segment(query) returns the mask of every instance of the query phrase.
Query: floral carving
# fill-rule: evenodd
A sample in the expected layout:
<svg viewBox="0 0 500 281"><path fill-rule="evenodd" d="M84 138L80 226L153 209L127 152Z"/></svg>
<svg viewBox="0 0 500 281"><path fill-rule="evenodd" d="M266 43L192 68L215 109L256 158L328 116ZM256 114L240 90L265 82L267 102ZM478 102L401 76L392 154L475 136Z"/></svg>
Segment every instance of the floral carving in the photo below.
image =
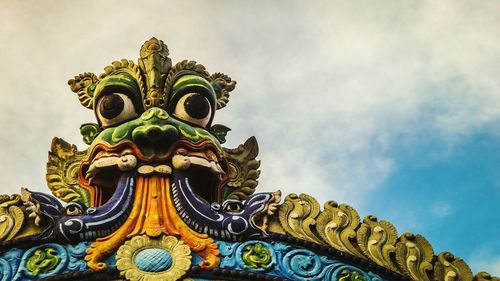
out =
<svg viewBox="0 0 500 281"><path fill-rule="evenodd" d="M181 241L172 236L163 236L158 239L152 239L145 235L134 237L130 240L127 241L118 249L116 259L116 265L120 272L127 280L134 281L170 280L177 280L185 274L191 265L191 251L189 247ZM162 271L145 271L143 267L142 270L136 255L145 249L162 249L167 251L171 257L171 263L169 267Z"/></svg>

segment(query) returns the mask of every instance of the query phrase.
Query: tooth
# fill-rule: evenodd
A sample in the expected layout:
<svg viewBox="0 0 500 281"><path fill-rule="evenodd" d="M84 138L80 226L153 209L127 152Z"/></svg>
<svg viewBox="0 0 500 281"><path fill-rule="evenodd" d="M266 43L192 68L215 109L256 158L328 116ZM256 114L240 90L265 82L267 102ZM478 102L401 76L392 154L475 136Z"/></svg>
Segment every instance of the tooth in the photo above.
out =
<svg viewBox="0 0 500 281"><path fill-rule="evenodd" d="M114 166L118 164L121 161L119 157L115 156L109 156L111 157L107 157L101 158L95 161L95 166L98 168L102 168Z"/></svg>
<svg viewBox="0 0 500 281"><path fill-rule="evenodd" d="M172 168L167 165L159 165L154 168L155 171L161 174L171 174L172 172Z"/></svg>
<svg viewBox="0 0 500 281"><path fill-rule="evenodd" d="M130 154L120 157L120 161L118 161L118 167L120 170L121 171L127 171L133 169L137 164L137 158L133 155Z"/></svg>
<svg viewBox="0 0 500 281"><path fill-rule="evenodd" d="M172 159L172 164L175 169L180 170L185 170L189 168L191 164L191 158L187 156L179 155L175 155Z"/></svg>
<svg viewBox="0 0 500 281"><path fill-rule="evenodd" d="M147 165L144 165L140 166L137 170L138 173L143 175L147 175L153 173L155 170L153 166Z"/></svg>
<svg viewBox="0 0 500 281"><path fill-rule="evenodd" d="M225 173L219 164L220 163L215 163L216 172L215 170L214 172L222 174L226 174Z"/></svg>
<svg viewBox="0 0 500 281"><path fill-rule="evenodd" d="M210 162L203 158L192 156L189 157L189 158L192 164L205 167L210 168L211 166Z"/></svg>

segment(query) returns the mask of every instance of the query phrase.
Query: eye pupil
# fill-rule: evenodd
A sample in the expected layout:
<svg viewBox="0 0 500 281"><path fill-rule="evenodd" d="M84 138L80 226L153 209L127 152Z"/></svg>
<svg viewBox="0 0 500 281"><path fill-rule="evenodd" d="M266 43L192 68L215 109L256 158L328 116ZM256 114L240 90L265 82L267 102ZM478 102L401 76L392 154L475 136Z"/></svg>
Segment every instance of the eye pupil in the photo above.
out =
<svg viewBox="0 0 500 281"><path fill-rule="evenodd" d="M208 101L204 96L199 94L195 94L190 96L185 100L184 105L185 110L187 114L188 114L192 117L198 119L202 119L206 117L209 113L210 111L210 105Z"/></svg>
<svg viewBox="0 0 500 281"><path fill-rule="evenodd" d="M111 119L119 115L123 110L124 106L124 102L122 98L118 95L107 95L103 97L100 103L100 107L99 109L101 114L104 118Z"/></svg>

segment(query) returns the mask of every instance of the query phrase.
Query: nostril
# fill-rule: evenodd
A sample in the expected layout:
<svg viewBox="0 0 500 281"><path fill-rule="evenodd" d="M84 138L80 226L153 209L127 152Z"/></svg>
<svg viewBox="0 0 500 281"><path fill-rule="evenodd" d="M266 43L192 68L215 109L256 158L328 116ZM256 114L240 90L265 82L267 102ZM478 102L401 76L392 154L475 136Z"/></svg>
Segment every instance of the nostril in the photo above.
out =
<svg viewBox="0 0 500 281"><path fill-rule="evenodd" d="M150 127L146 132L147 137L152 140L156 140L160 138L162 134L162 132L160 128L158 127Z"/></svg>

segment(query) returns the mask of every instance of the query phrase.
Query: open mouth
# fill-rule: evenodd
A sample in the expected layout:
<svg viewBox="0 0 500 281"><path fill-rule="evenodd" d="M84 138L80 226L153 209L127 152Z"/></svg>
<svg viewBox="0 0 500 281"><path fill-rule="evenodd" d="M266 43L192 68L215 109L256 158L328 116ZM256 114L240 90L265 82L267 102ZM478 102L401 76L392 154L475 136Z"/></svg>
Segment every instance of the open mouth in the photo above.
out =
<svg viewBox="0 0 500 281"><path fill-rule="evenodd" d="M106 203L114 194L120 177L124 172L135 172L136 177L143 177L158 176L173 178L174 174L180 171L189 178L193 190L196 196L209 204L220 200L219 195L221 187L229 179L227 174L228 168L226 162L214 144L208 141L197 143L181 140L174 145L166 154L160 157L145 157L133 142L125 142L115 146L99 144L94 148L88 160L84 161L80 169L80 183L90 191L92 195L93 206L97 207Z"/></svg>

